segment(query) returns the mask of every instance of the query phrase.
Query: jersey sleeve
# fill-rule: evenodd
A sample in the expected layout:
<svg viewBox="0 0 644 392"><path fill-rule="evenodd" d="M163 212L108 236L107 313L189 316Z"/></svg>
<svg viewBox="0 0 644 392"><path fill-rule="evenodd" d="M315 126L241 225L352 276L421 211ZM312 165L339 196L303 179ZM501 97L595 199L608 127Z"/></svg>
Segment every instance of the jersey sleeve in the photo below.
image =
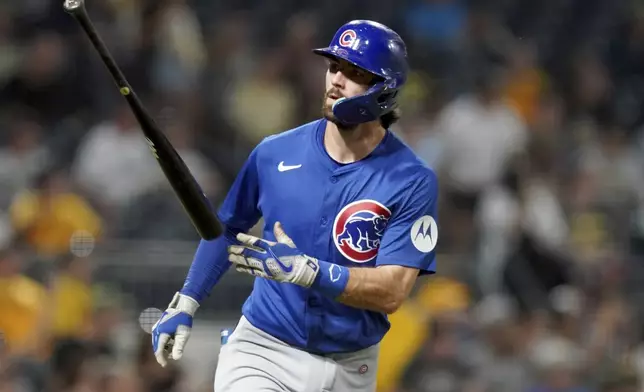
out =
<svg viewBox="0 0 644 392"><path fill-rule="evenodd" d="M260 190L259 183L259 177L257 161L257 156L260 143L251 153L238 174L218 212L218 218L224 225L230 228L234 228L245 232L252 228L259 220L261 216L261 212L258 207Z"/></svg>
<svg viewBox="0 0 644 392"><path fill-rule="evenodd" d="M435 273L435 250L438 238L437 202L438 196L438 184L436 175L432 172L416 181L408 189L399 207L389 222L382 238L376 261L376 266L389 265L400 265L419 269L421 274L430 274Z"/></svg>
<svg viewBox="0 0 644 392"><path fill-rule="evenodd" d="M236 236L239 232L246 232L256 224L262 215L258 207L259 191L257 164L257 146L251 153L236 178L218 212L218 217L225 229L223 235L211 241L202 239L199 244L182 288L180 292L200 302L209 295L213 288L227 271L231 264L227 258L227 247L237 243Z"/></svg>

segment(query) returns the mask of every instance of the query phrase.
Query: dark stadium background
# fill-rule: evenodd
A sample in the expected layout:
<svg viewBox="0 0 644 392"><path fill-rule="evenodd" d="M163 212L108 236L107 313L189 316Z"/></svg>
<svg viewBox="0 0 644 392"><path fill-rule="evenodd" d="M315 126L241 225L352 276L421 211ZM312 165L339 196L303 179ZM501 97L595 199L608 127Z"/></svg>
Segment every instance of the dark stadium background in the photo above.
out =
<svg viewBox="0 0 644 392"><path fill-rule="evenodd" d="M644 245L644 3L628 0L493 0L339 1L89 0L89 12L124 72L214 202L219 203L251 148L263 138L319 116L326 65L309 50L326 44L340 24L355 18L375 19L397 30L407 42L413 70L402 101L403 119L392 129L438 170L441 180L438 274L421 282L413 298L392 318L393 328L382 348L379 382L382 392L640 391L644 384L643 314ZM231 270L201 308L183 361L168 369L159 368L151 353L149 336L139 327L139 314L146 308L164 308L182 283L199 239L160 172L118 91L75 21L62 10L62 0L0 1L0 313L0 391L207 391L212 389L220 328L233 325L253 282Z"/></svg>

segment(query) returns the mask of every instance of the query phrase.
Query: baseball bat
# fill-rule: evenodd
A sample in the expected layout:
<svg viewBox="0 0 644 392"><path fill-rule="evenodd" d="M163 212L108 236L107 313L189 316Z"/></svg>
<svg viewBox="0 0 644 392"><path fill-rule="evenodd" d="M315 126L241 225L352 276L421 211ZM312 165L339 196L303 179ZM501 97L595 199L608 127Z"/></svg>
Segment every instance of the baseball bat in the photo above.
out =
<svg viewBox="0 0 644 392"><path fill-rule="evenodd" d="M118 87L121 94L127 101L139 124L151 151L160 166L196 230L203 239L210 240L219 236L222 231L221 224L217 219L206 196L180 156L149 114L128 82L101 38L91 20L84 5L84 0L65 0L64 9L78 22L100 56Z"/></svg>

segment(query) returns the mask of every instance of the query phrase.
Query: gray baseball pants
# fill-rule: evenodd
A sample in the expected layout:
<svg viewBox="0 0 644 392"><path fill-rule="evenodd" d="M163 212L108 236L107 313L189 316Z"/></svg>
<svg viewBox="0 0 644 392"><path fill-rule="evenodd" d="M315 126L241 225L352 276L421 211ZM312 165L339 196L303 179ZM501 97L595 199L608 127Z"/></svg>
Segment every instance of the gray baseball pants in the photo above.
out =
<svg viewBox="0 0 644 392"><path fill-rule="evenodd" d="M353 353L319 356L294 348L253 326L246 318L242 317L239 323L220 352L215 377L214 392L374 392L376 388L376 376L379 346L375 345Z"/></svg>

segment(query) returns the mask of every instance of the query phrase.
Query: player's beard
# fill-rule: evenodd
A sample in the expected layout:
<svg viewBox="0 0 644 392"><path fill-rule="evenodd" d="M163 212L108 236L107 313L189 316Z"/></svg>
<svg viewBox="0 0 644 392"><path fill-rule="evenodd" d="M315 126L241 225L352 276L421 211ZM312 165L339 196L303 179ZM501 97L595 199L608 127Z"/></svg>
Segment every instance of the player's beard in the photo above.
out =
<svg viewBox="0 0 644 392"><path fill-rule="evenodd" d="M333 104L327 104L327 98L333 93L338 96L341 94L336 90L332 89L324 94L322 106L322 113L325 119L335 124L340 131L348 132L352 131L357 128L357 125L348 125L341 122L333 113L332 108Z"/></svg>

